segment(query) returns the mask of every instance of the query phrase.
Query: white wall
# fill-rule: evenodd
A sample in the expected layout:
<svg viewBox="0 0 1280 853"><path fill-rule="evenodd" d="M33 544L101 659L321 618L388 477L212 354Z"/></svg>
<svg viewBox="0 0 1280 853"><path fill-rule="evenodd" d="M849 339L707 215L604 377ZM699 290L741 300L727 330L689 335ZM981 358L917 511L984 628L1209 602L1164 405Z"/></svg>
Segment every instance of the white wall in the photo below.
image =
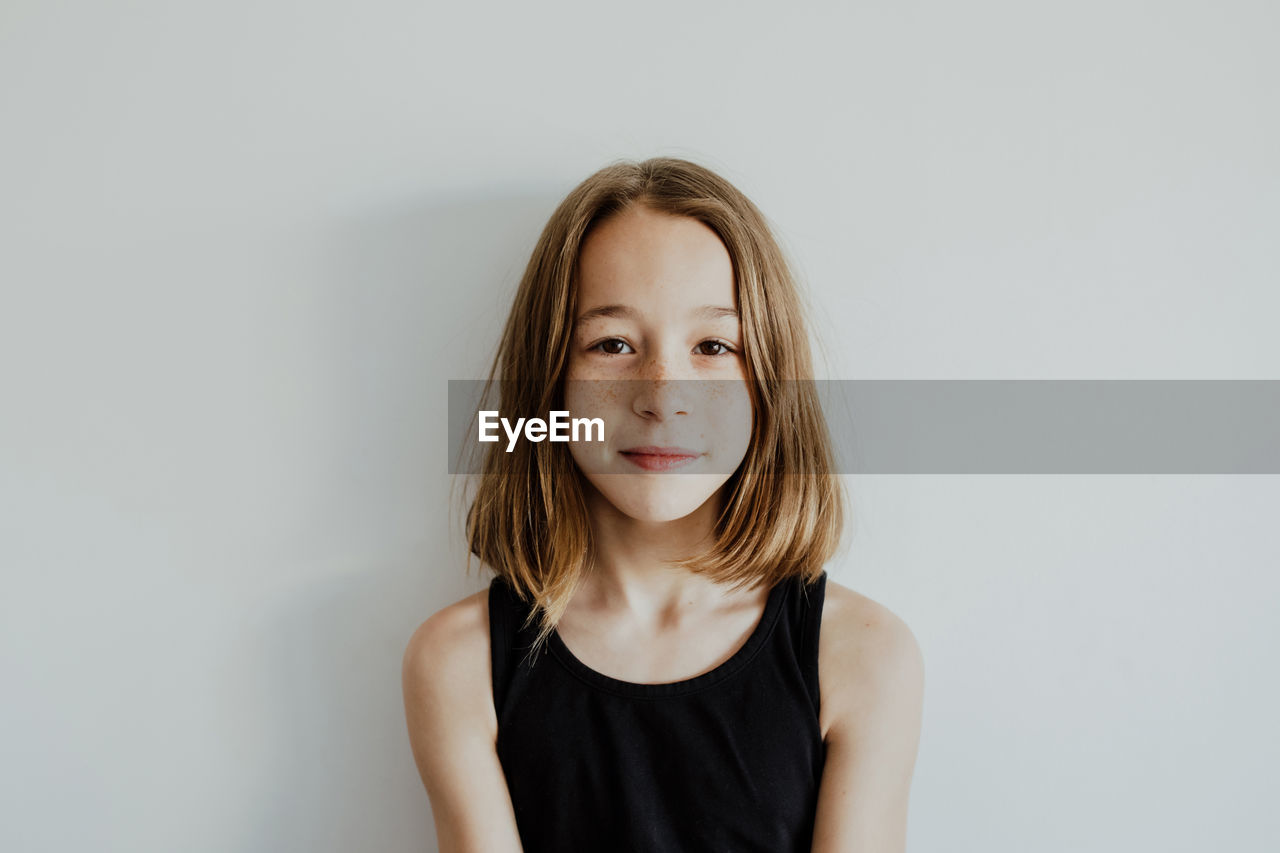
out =
<svg viewBox="0 0 1280 853"><path fill-rule="evenodd" d="M0 9L0 685L0 849L19 851L432 851L432 820L404 736L398 669L404 641L421 618L486 582L463 574L461 546L446 517L445 380L480 375L526 255L551 208L577 181L614 158L673 154L695 158L733 179L772 217L822 309L832 376L847 378L1280 378L1276 238L1280 231L1277 6L1263 2L1175 2L775 4L538 4L38 2L7 0ZM1280 846L1274 800L1277 630L1280 482L1276 476L879 476L849 478L857 515L833 577L887 604L911 624L925 650L928 694L909 828L911 851L1264 851Z"/></svg>

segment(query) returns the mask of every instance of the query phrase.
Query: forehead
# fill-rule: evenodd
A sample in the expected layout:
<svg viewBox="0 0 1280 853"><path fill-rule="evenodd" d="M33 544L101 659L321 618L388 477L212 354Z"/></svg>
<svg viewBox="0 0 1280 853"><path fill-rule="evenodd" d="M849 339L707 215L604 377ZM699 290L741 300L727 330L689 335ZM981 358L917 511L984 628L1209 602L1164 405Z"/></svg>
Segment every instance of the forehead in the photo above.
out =
<svg viewBox="0 0 1280 853"><path fill-rule="evenodd" d="M715 304L737 307L732 261L727 249L712 229L696 219L658 212L646 207L635 205L597 224L584 240L579 259L577 300L580 312L600 304L631 304L654 313L677 312L682 308Z"/></svg>

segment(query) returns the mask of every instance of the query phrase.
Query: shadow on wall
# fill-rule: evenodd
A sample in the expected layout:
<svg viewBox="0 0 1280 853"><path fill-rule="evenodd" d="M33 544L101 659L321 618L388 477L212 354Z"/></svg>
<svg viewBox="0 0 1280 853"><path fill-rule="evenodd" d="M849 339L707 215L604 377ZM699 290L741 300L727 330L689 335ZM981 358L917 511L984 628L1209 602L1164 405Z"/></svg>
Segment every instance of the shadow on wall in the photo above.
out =
<svg viewBox="0 0 1280 853"><path fill-rule="evenodd" d="M323 498L340 504L349 553L325 558L343 563L315 573L312 584L292 590L284 611L264 615L252 640L262 667L256 674L267 709L271 778L252 782L263 794L260 817L245 848L262 851L419 851L436 848L429 803L414 766L404 724L400 679L401 656L410 633L432 612L484 587L488 578L465 574L460 519L448 517L447 380L483 377L529 253L563 191L524 195L430 199L353 218L320 237L320 269L314 279L326 363L321 369L331 383L328 430L339 437L329 483L339 483L342 494Z"/></svg>

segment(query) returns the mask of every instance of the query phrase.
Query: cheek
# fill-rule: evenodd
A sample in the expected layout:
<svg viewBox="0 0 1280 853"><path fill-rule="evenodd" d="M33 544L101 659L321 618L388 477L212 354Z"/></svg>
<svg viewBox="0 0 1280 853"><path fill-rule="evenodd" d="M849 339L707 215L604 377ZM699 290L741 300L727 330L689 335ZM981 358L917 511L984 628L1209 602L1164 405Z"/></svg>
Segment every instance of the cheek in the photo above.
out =
<svg viewBox="0 0 1280 853"><path fill-rule="evenodd" d="M617 408L620 398L618 390L610 381L568 378L565 382L564 392L565 408L574 416L581 417L602 415Z"/></svg>
<svg viewBox="0 0 1280 853"><path fill-rule="evenodd" d="M708 425L719 438L718 444L725 461L732 463L733 467L744 457L749 446L754 420L754 409L746 384L739 382L709 384L704 405Z"/></svg>
<svg viewBox="0 0 1280 853"><path fill-rule="evenodd" d="M593 440L587 441L585 430L578 441L569 441L569 452L577 465L584 473L602 470L607 464L615 430L621 422L620 403L621 397L617 388L607 381L570 379L564 385L564 407L569 413L570 418L600 419L603 423L603 440L598 440L599 434L593 430L589 433Z"/></svg>
<svg viewBox="0 0 1280 853"><path fill-rule="evenodd" d="M613 383L597 380L566 380L564 390L564 405L571 419L578 418L600 419L604 425L604 441L574 442L570 445L576 451L581 450L589 454L594 450L610 444L613 434L622 421L622 396L619 390ZM592 433L593 438L598 437L596 433Z"/></svg>

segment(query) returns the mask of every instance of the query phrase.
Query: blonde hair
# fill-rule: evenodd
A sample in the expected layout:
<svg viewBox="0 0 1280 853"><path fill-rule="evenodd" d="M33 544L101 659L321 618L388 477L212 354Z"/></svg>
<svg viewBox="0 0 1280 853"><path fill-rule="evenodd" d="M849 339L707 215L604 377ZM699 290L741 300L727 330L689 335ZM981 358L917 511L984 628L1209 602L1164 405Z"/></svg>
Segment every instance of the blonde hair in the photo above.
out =
<svg viewBox="0 0 1280 853"><path fill-rule="evenodd" d="M725 484L725 499L709 552L673 564L736 588L798 576L813 583L839 545L844 519L844 498L834 471L830 438L814 386L808 335L799 293L785 256L757 207L731 183L703 166L682 159L659 157L640 162L620 161L602 168L573 189L553 213L542 232L522 278L484 388L487 399L497 378L500 391L498 410L528 417L559 408L575 313L578 258L591 227L633 205L701 221L719 236L732 260L743 335L743 351L756 421L746 458ZM590 527L582 477L567 449L548 442L519 442L511 453L488 444L465 526L470 552L494 569L523 600L535 602L528 621L542 614L534 651L548 639L589 567Z"/></svg>

